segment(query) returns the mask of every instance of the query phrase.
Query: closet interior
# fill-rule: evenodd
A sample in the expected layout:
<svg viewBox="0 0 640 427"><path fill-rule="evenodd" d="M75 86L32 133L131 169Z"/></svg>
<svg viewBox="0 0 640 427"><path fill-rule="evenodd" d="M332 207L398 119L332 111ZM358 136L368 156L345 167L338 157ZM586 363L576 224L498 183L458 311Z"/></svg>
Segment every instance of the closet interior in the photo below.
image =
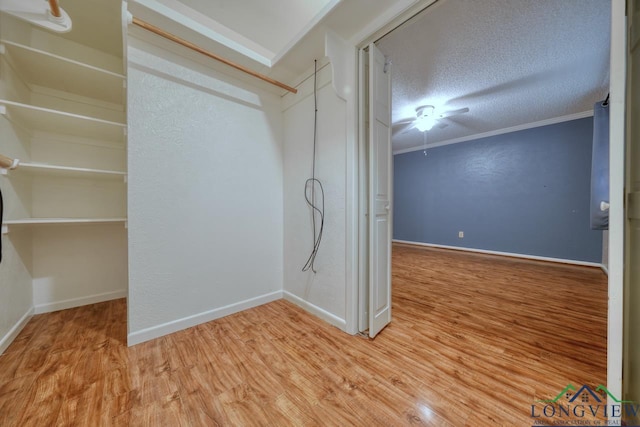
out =
<svg viewBox="0 0 640 427"><path fill-rule="evenodd" d="M36 314L127 296L127 184L126 64L124 60L121 2L71 1L65 2L65 8L74 19L71 32L56 33L36 26L5 13L0 13L0 154L18 160L16 168L0 168L0 187L5 202L2 226L3 262L8 264L0 270L1 297L32 295L31 306Z"/></svg>

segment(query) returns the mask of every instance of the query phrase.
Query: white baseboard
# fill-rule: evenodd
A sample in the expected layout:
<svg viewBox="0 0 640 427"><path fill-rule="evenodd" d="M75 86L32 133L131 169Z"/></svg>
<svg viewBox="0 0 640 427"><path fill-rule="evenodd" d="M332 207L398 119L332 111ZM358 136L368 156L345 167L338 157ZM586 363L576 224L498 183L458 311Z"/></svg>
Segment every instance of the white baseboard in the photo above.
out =
<svg viewBox="0 0 640 427"><path fill-rule="evenodd" d="M314 315L344 331L346 331L346 321L327 311L310 303L307 301L287 291L283 291L284 299L291 302L295 304Z"/></svg>
<svg viewBox="0 0 640 427"><path fill-rule="evenodd" d="M125 298L127 297L127 290L116 291L76 298L53 302L44 304L35 305L35 314L39 314L46 313L97 303L116 299Z"/></svg>
<svg viewBox="0 0 640 427"><path fill-rule="evenodd" d="M34 313L34 309L32 306L8 332L5 336L0 339L0 355L4 353L4 352L27 324L31 317Z"/></svg>
<svg viewBox="0 0 640 427"><path fill-rule="evenodd" d="M182 330L223 317L277 300L282 299L282 291L277 291L252 298L222 307L196 314L148 328L133 332L128 334L128 345L131 346Z"/></svg>
<svg viewBox="0 0 640 427"><path fill-rule="evenodd" d="M521 254L496 251L461 247L417 242L393 239L393 243L399 243L436 248L447 249L470 252L511 257L551 262L576 265L602 268L602 264L600 263L555 258Z"/></svg>
<svg viewBox="0 0 640 427"><path fill-rule="evenodd" d="M608 276L609 276L609 271L607 266L603 264L600 264L600 266L604 273Z"/></svg>

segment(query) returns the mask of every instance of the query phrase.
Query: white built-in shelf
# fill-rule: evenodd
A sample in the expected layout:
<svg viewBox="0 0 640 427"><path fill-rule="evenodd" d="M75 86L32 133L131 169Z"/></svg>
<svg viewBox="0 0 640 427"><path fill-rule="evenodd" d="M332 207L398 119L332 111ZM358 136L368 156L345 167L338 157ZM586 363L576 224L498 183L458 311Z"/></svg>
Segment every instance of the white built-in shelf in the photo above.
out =
<svg viewBox="0 0 640 427"><path fill-rule="evenodd" d="M27 219L9 220L4 221L3 225L34 225L57 224L83 224L92 223L96 224L125 222L127 218L25 218Z"/></svg>
<svg viewBox="0 0 640 427"><path fill-rule="evenodd" d="M72 167L52 165L36 163L20 162L17 168L13 170L0 169L5 174L10 175L23 173L38 176L86 179L119 180L125 182L126 176L126 172L117 171L96 169Z"/></svg>
<svg viewBox="0 0 640 427"><path fill-rule="evenodd" d="M76 114L29 105L0 99L0 114L6 115L9 120L16 122L30 129L61 134L118 142L124 142L126 124L114 122Z"/></svg>
<svg viewBox="0 0 640 427"><path fill-rule="evenodd" d="M31 47L6 40L0 40L0 53L5 55L9 62L29 86L36 85L116 104L122 105L124 101L125 85L126 77L123 75L37 49Z"/></svg>
<svg viewBox="0 0 640 427"><path fill-rule="evenodd" d="M24 218L26 219L10 220L5 220L2 225L2 233L5 234L9 232L9 228L16 226L56 225L70 225L93 224L106 224L121 223L126 226L127 218Z"/></svg>

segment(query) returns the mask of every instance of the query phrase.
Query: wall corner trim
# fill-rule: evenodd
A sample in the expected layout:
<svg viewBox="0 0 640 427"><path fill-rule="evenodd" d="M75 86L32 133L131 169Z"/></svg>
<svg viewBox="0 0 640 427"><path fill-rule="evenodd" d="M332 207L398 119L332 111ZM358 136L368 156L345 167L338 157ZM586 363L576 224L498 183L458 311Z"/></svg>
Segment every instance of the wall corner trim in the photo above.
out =
<svg viewBox="0 0 640 427"><path fill-rule="evenodd" d="M288 301L300 307L306 311L318 317L345 332L346 332L346 322L345 320L291 293L287 291L283 291L283 298Z"/></svg>
<svg viewBox="0 0 640 427"><path fill-rule="evenodd" d="M34 313L34 308L32 305L27 311L18 321L7 333L5 336L0 339L0 355L2 355L5 351L15 339L26 325L33 315Z"/></svg>
<svg viewBox="0 0 640 427"><path fill-rule="evenodd" d="M605 264L601 264L600 267L607 276L609 276L609 272L608 268Z"/></svg>
<svg viewBox="0 0 640 427"><path fill-rule="evenodd" d="M128 346L132 346L204 323L275 301L283 298L281 290L269 293L217 308L178 319L155 326L129 333L127 338Z"/></svg>

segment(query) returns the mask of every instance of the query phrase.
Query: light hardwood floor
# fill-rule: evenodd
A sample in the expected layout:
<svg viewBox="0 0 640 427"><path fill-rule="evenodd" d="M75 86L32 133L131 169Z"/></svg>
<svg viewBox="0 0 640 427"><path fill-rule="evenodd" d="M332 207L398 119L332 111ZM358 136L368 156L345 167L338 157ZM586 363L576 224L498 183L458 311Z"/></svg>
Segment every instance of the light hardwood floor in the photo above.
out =
<svg viewBox="0 0 640 427"><path fill-rule="evenodd" d="M282 300L129 348L126 344L126 303L120 300L35 316L0 359L0 426L101 425L204 426L216 425L383 426L409 425L460 426L530 426L533 400L552 398L568 384L606 384L606 276L597 269L396 245L393 254L393 321L374 341L347 335Z"/></svg>

